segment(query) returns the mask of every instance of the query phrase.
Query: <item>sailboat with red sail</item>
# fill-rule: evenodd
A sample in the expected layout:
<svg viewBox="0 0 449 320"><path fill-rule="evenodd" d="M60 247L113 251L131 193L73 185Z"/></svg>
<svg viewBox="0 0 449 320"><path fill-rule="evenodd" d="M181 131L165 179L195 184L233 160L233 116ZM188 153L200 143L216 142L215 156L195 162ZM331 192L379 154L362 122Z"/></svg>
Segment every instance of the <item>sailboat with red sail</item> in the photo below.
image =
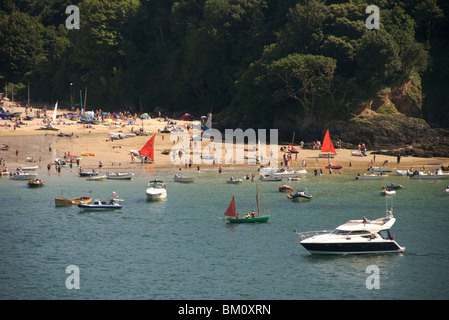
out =
<svg viewBox="0 0 449 320"><path fill-rule="evenodd" d="M154 161L154 143L155 135L153 135L146 143L139 152L142 155L148 156L151 161Z"/></svg>
<svg viewBox="0 0 449 320"><path fill-rule="evenodd" d="M322 153L318 156L321 158L332 158L337 154L334 147L331 139L330 138L329 129L327 129L322 144L321 151Z"/></svg>
<svg viewBox="0 0 449 320"><path fill-rule="evenodd" d="M235 199L234 195L233 197L230 204L227 209L224 215L230 218L225 219L230 223L249 223L264 222L268 221L268 220L270 216L269 215L261 216L260 213L259 196L258 191L258 187L257 190L256 196L257 208L257 216L254 210L251 214L247 213L244 217L239 217L238 213L236 212L235 203ZM265 206L268 212L268 209L264 201Z"/></svg>

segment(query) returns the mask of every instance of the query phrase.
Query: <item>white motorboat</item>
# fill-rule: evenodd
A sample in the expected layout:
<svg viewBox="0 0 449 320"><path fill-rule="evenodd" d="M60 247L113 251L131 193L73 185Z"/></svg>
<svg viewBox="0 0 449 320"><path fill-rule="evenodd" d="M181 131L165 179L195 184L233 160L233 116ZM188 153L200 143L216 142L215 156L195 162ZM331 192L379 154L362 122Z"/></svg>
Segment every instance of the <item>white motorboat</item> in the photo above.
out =
<svg viewBox="0 0 449 320"><path fill-rule="evenodd" d="M40 167L38 166L21 166L17 168L17 171L33 171L38 169Z"/></svg>
<svg viewBox="0 0 449 320"><path fill-rule="evenodd" d="M10 179L15 180L32 180L37 178L37 173L33 173L20 171L16 171L18 172L13 173L10 175Z"/></svg>
<svg viewBox="0 0 449 320"><path fill-rule="evenodd" d="M448 185L444 192L445 194L449 195L449 185Z"/></svg>
<svg viewBox="0 0 449 320"><path fill-rule="evenodd" d="M189 183L194 183L195 177L186 177L176 174L175 174L174 178L174 182Z"/></svg>
<svg viewBox="0 0 449 320"><path fill-rule="evenodd" d="M414 173L409 176L413 179L430 179L434 180L439 179L449 179L449 173L444 173L441 169L437 169L432 171L425 171L427 172L417 170L413 172Z"/></svg>
<svg viewBox="0 0 449 320"><path fill-rule="evenodd" d="M261 166L258 170L260 175L270 175L276 172L277 170L277 168L275 167L267 167Z"/></svg>
<svg viewBox="0 0 449 320"><path fill-rule="evenodd" d="M272 175L261 175L259 178L259 180L264 181L280 181L284 178L283 177Z"/></svg>
<svg viewBox="0 0 449 320"><path fill-rule="evenodd" d="M383 167L374 167L372 166L367 169L371 172L393 172L394 169L395 171L395 168Z"/></svg>
<svg viewBox="0 0 449 320"><path fill-rule="evenodd" d="M406 169L404 170L396 170L396 174L399 176L408 176L412 174L412 172L410 170Z"/></svg>
<svg viewBox="0 0 449 320"><path fill-rule="evenodd" d="M243 183L243 179L235 179L234 177L230 177L230 179L226 181L227 183L232 184L239 184Z"/></svg>
<svg viewBox="0 0 449 320"><path fill-rule="evenodd" d="M117 172L115 173L109 172L106 173L106 178L109 179L124 180L128 180L133 178L134 177L134 173L130 172Z"/></svg>
<svg viewBox="0 0 449 320"><path fill-rule="evenodd" d="M292 171L294 170L287 170L283 168L272 174L272 175L280 177L287 177L285 178L295 177L301 174L305 174L308 172L304 169L305 170Z"/></svg>
<svg viewBox="0 0 449 320"><path fill-rule="evenodd" d="M369 220L364 217L360 220L350 220L331 231L326 230L297 233L302 240L299 243L312 254L345 254L390 253L399 253L405 251L405 247L401 247L395 240L390 232L390 228L392 227L396 220L393 216L392 209L387 210L386 217L373 220Z"/></svg>
<svg viewBox="0 0 449 320"><path fill-rule="evenodd" d="M388 175L384 174L379 174L369 173L371 174L366 174L360 175L362 174L357 174L356 178L354 179L359 180L375 180L384 179L388 177Z"/></svg>
<svg viewBox="0 0 449 320"><path fill-rule="evenodd" d="M152 201L163 200L167 199L167 192L165 183L159 180L153 180L149 182L148 187L145 192L146 192L147 200Z"/></svg>

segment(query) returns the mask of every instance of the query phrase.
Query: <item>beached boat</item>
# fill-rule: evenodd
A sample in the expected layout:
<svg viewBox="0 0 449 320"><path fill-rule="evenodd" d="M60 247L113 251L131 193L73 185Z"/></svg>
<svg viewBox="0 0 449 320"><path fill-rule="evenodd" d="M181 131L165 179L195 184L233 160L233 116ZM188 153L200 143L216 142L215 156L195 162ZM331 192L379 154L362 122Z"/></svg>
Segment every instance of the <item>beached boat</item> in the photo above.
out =
<svg viewBox="0 0 449 320"><path fill-rule="evenodd" d="M52 116L52 120L51 123L46 124L41 127L40 129L45 130L59 131L59 128L55 126L56 122L57 115L58 101L56 101Z"/></svg>
<svg viewBox="0 0 449 320"><path fill-rule="evenodd" d="M339 226L332 231L325 230L321 231L313 231L297 233L302 240L299 243L312 254L363 254L386 253L400 253L405 251L405 247L401 247L394 239L390 232L390 228L392 227L396 220L393 216L392 209L387 210L386 217L373 220L369 220L364 217L360 220L351 220Z"/></svg>
<svg viewBox="0 0 449 320"><path fill-rule="evenodd" d="M44 182L40 179L36 179L32 180L28 180L30 181L26 184L30 187L35 187L33 188L42 187L44 186Z"/></svg>
<svg viewBox="0 0 449 320"><path fill-rule="evenodd" d="M367 170L371 172L394 172L392 171L396 169L395 168L383 167L378 167L370 166Z"/></svg>
<svg viewBox="0 0 449 320"><path fill-rule="evenodd" d="M93 200L92 199L91 197L81 196L83 197L71 198L65 198L61 197L59 198L55 198L55 206L62 206L77 205L82 202L85 203L89 203Z"/></svg>
<svg viewBox="0 0 449 320"><path fill-rule="evenodd" d="M117 198L117 197L115 192L112 193L113 197L108 201L102 201L98 199L95 199L93 203L91 201L90 203L80 202L78 205L78 207L84 210L109 210L120 209L123 207L122 206L119 202L124 200Z"/></svg>
<svg viewBox="0 0 449 320"><path fill-rule="evenodd" d="M388 175L384 174L376 174L372 173L368 174L363 174L362 176L359 172L355 178L357 180L375 180L384 179L388 177Z"/></svg>
<svg viewBox="0 0 449 320"><path fill-rule="evenodd" d="M414 171L412 175L410 175L410 178L415 179L429 179L436 180L445 179L449 179L449 173L444 173L441 169L437 169L432 171L425 171L427 172L421 171L417 171L419 170Z"/></svg>
<svg viewBox="0 0 449 320"><path fill-rule="evenodd" d="M305 189L299 190L296 193L287 195L288 198L295 202L307 200L311 200L312 199L312 195L308 193L308 192L307 188L303 188Z"/></svg>
<svg viewBox="0 0 449 320"><path fill-rule="evenodd" d="M186 177L176 174L175 174L174 178L174 182L189 183L194 183L195 177Z"/></svg>
<svg viewBox="0 0 449 320"><path fill-rule="evenodd" d="M227 183L232 184L239 184L243 183L243 179L235 179L234 177L230 177L230 179L226 181Z"/></svg>
<svg viewBox="0 0 449 320"><path fill-rule="evenodd" d="M257 210L257 214L253 210L251 214L247 213L244 217L240 217L238 212L236 212L235 204L235 200L234 195L229 206L224 215L227 216L226 221L233 224L240 223L257 223L266 222L270 219L270 215L261 216L260 213L259 196L258 192L258 188L256 185L256 191L257 189L256 196ZM268 208L264 202L266 208L269 213Z"/></svg>
<svg viewBox="0 0 449 320"><path fill-rule="evenodd" d="M106 174L105 174L107 179L124 180L129 180L133 178L134 177L134 173L130 172L116 172L114 173L110 172L106 172Z"/></svg>
<svg viewBox="0 0 449 320"><path fill-rule="evenodd" d="M279 187L279 192L289 192L293 191L293 187L289 186L285 184L283 184L283 185Z"/></svg>
<svg viewBox="0 0 449 320"><path fill-rule="evenodd" d="M343 168L343 166L341 165L335 165L331 163L330 163L326 166L324 167L327 169L334 169L339 170Z"/></svg>
<svg viewBox="0 0 449 320"><path fill-rule="evenodd" d="M21 171L16 171L18 172L15 172L10 175L10 179L15 180L30 180L38 178L36 173L25 172Z"/></svg>
<svg viewBox="0 0 449 320"><path fill-rule="evenodd" d="M356 156L361 157L367 156L367 154L363 151L352 151L351 154L352 156Z"/></svg>
<svg viewBox="0 0 449 320"><path fill-rule="evenodd" d="M324 137L321 148L321 154L319 154L319 157L322 158L332 158L337 154L335 150L334 146L331 139L330 138L329 129L327 129L327 130Z"/></svg>
<svg viewBox="0 0 449 320"><path fill-rule="evenodd" d="M165 183L159 180L153 180L149 182L148 187L145 192L146 192L147 200L152 201L163 200L167 199L167 192Z"/></svg>

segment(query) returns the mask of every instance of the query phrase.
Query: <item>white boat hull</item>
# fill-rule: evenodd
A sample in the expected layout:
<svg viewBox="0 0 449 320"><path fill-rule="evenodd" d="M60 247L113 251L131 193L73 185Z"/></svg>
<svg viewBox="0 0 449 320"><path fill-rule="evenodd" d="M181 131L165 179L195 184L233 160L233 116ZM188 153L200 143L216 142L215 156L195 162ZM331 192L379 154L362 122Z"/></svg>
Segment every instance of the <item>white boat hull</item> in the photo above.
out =
<svg viewBox="0 0 449 320"><path fill-rule="evenodd" d="M107 173L106 176L107 180L108 179L125 180L128 179L128 180L133 178L134 177L134 173Z"/></svg>
<svg viewBox="0 0 449 320"><path fill-rule="evenodd" d="M368 174L370 175L363 174L365 175L360 175L356 176L356 179L359 180L377 180L384 179L388 177L388 175L372 174Z"/></svg>
<svg viewBox="0 0 449 320"><path fill-rule="evenodd" d="M164 200L167 199L167 192L165 189L163 190L148 188L146 191L147 200L152 201Z"/></svg>
<svg viewBox="0 0 449 320"><path fill-rule="evenodd" d="M13 180L30 180L35 179L37 178L37 174L31 173L23 173L19 174L14 174L9 177Z"/></svg>

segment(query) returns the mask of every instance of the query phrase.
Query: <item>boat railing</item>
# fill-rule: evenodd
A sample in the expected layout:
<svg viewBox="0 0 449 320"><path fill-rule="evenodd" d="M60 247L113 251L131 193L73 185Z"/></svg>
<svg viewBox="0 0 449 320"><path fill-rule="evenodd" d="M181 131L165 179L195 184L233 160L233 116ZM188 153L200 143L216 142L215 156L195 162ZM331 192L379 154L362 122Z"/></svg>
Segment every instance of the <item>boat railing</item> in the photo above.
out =
<svg viewBox="0 0 449 320"><path fill-rule="evenodd" d="M327 234L331 232L333 230L322 230L318 231L312 231L300 232L296 232L301 239L302 240L315 236L321 235L323 234Z"/></svg>

